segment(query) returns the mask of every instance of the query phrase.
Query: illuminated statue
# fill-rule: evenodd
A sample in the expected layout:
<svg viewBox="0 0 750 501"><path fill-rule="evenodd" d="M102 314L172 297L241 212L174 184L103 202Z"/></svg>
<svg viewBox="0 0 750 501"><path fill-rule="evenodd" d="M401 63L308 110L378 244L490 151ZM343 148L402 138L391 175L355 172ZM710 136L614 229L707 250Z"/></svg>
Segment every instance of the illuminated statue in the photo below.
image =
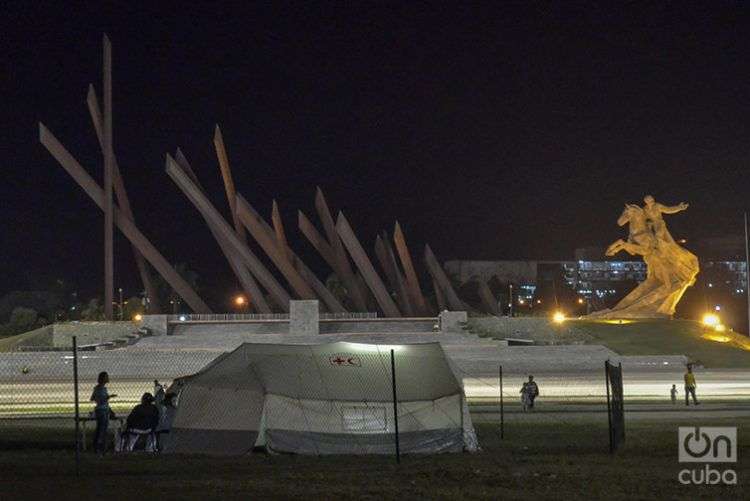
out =
<svg viewBox="0 0 750 501"><path fill-rule="evenodd" d="M667 229L661 214L672 214L688 209L688 204L684 203L674 206L665 206L656 202L651 195L644 197L644 208L627 203L623 212L617 220L619 226L629 225L629 235L627 241L620 239L611 244L606 251L606 256L612 256L622 250L632 255L641 255L647 266L647 278L624 298L613 308L595 312L589 317L598 318L647 318L670 317L674 314L675 308L687 288L692 285L699 270L699 266L697 257L676 243Z"/></svg>

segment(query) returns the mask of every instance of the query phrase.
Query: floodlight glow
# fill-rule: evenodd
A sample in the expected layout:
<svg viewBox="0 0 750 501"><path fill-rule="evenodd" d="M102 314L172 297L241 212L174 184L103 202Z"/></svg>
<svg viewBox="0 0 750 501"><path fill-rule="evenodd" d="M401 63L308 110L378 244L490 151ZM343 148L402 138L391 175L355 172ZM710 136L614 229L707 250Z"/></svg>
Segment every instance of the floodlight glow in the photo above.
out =
<svg viewBox="0 0 750 501"><path fill-rule="evenodd" d="M726 343L730 341L731 339L727 336L715 334L707 334L702 337L705 339L721 343Z"/></svg>
<svg viewBox="0 0 750 501"><path fill-rule="evenodd" d="M404 345L381 345L371 344L349 343L344 343L350 345L353 351L367 352L380 353L387 353L391 351L389 350L398 351L404 349Z"/></svg>
<svg viewBox="0 0 750 501"><path fill-rule="evenodd" d="M722 332L726 331L726 326L723 324L718 324L713 328L718 332Z"/></svg>
<svg viewBox="0 0 750 501"><path fill-rule="evenodd" d="M141 314L135 314L133 318L134 321L138 322L142 321L143 317Z"/></svg>
<svg viewBox="0 0 750 501"><path fill-rule="evenodd" d="M237 306L242 306L244 305L246 301L244 296L243 296L240 295L235 297L234 301Z"/></svg>
<svg viewBox="0 0 750 501"><path fill-rule="evenodd" d="M705 326L714 327L720 324L720 319L718 315L710 313L706 313L702 318L702 322Z"/></svg>
<svg viewBox="0 0 750 501"><path fill-rule="evenodd" d="M559 324L564 322L566 318L564 313L560 311L556 311L553 315L553 319L552 317L553 322L557 323Z"/></svg>
<svg viewBox="0 0 750 501"><path fill-rule="evenodd" d="M180 321L182 322L186 321L186 316L182 315L179 318Z"/></svg>

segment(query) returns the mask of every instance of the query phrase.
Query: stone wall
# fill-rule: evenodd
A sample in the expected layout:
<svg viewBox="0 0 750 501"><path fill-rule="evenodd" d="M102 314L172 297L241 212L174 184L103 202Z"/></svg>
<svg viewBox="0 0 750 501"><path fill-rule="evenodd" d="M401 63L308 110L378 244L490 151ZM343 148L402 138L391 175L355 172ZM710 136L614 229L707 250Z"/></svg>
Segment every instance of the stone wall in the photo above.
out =
<svg viewBox="0 0 750 501"><path fill-rule="evenodd" d="M545 317L522 317L489 316L485 317L473 317L468 320L470 330L478 335L501 339L510 338L531 340L539 344L581 344L592 340L591 336L568 323L556 324Z"/></svg>
<svg viewBox="0 0 750 501"><path fill-rule="evenodd" d="M112 341L117 338L121 338L136 331L138 326L132 322L128 321L108 322L79 322L57 323L53 325L52 344L55 347L72 347L72 336L77 336L77 342L79 346L102 343Z"/></svg>
<svg viewBox="0 0 750 501"><path fill-rule="evenodd" d="M325 334L348 333L409 333L432 332L436 319L429 318L427 319L390 319L368 320L321 320L320 325L320 333Z"/></svg>
<svg viewBox="0 0 750 501"><path fill-rule="evenodd" d="M456 311L442 311L439 316L439 325L441 332L453 333L464 332L464 327L467 321L467 312L463 311L458 312Z"/></svg>

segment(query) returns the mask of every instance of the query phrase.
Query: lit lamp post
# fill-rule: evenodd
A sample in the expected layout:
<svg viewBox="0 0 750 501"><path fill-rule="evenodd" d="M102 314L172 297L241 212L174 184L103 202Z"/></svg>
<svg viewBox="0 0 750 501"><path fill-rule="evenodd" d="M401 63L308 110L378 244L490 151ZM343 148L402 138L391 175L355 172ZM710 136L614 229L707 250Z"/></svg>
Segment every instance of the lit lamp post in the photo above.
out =
<svg viewBox="0 0 750 501"><path fill-rule="evenodd" d="M235 306L238 310L244 310L247 306L248 302L246 298L242 295L238 295L234 298L233 302Z"/></svg>
<svg viewBox="0 0 750 501"><path fill-rule="evenodd" d="M513 317L513 287L512 283L510 284L509 285L509 299L508 303L509 307L509 317Z"/></svg>
<svg viewBox="0 0 750 501"><path fill-rule="evenodd" d="M119 296L119 305L120 319L122 322L124 314L123 307L123 290L120 286L120 288L118 288Z"/></svg>

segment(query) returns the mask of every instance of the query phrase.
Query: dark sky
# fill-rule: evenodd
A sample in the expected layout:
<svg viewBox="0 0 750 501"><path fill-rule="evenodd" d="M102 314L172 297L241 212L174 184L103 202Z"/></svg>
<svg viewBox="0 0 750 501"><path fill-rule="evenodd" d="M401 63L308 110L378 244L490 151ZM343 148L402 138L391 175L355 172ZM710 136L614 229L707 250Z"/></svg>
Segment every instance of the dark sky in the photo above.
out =
<svg viewBox="0 0 750 501"><path fill-rule="evenodd" d="M268 217L273 197L280 202L291 245L322 274L327 271L295 227L298 208L313 216L314 188L319 184L336 210L343 209L369 251L376 233L400 219L415 253L428 241L440 259L570 258L578 245L604 245L625 234L615 223L624 202L638 202L649 192L665 203L691 202L689 211L668 218L674 236L692 239L741 231L741 213L749 208L747 167L750 156L750 42L747 4L716 1L696 9L679 2L621 2L617 8L578 3L497 2L451 8L413 1L407 5L355 2L318 7L314 2L227 10L219 4L191 9L163 4L159 10L69 4L32 8L29 1L7 7L2 17L2 69L0 221L1 291L29 287L29 276L63 276L94 294L100 287L102 264L102 214L38 142L37 121L44 121L96 179L101 179L102 160L85 105L86 86L92 81L101 93L101 35L108 31L114 47L114 145L140 228L172 262L187 261L210 287L229 290L236 285L204 223L164 171L164 154L181 146L217 205L226 213L226 204L212 141L213 124L221 123L239 192ZM137 284L129 249L121 237L116 242L116 283L134 291Z"/></svg>

